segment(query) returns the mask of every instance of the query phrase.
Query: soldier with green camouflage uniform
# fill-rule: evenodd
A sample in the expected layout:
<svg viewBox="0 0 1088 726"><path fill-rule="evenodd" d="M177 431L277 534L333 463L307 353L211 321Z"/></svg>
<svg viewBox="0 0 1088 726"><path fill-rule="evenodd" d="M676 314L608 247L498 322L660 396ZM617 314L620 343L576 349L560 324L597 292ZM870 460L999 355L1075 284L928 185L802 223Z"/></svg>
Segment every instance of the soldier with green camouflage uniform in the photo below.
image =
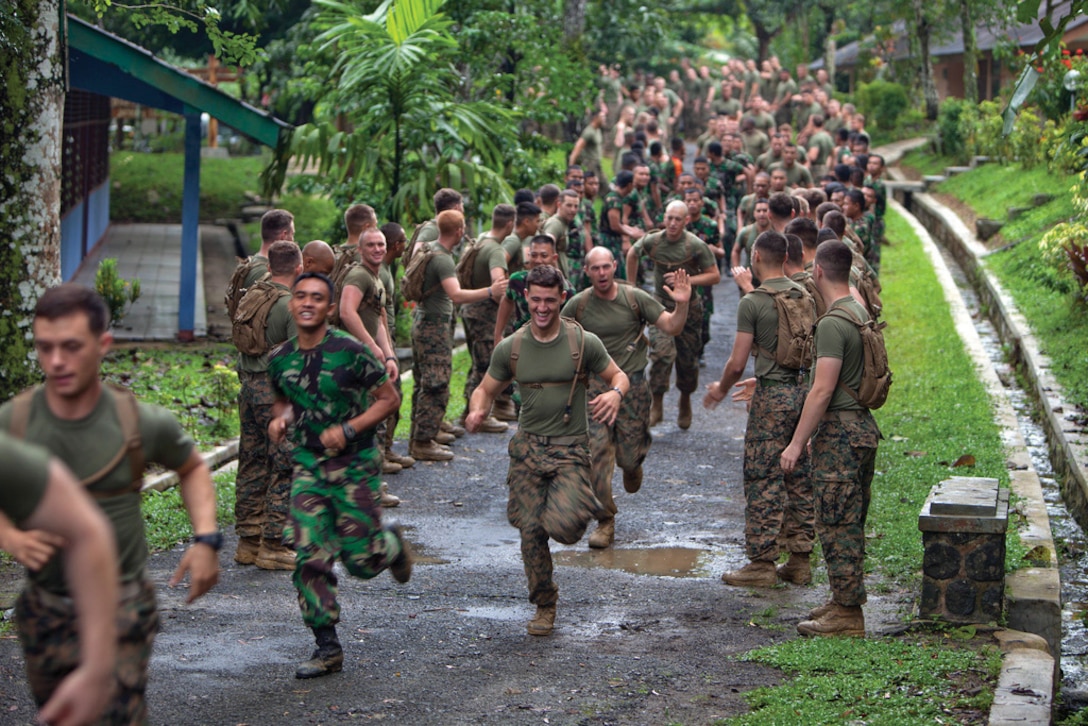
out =
<svg viewBox="0 0 1088 726"><path fill-rule="evenodd" d="M636 243L627 254L627 280L632 283L639 259L645 255L654 263L655 295L668 311L674 304L668 297L665 288L672 285L677 270L684 269L689 276L692 287L717 284L721 278L713 253L704 242L684 229L688 216L687 205L676 200L666 207L665 230L648 235ZM660 422L663 416L663 397L669 386L669 380L674 363L677 371L677 388L680 392L678 424L683 430L690 427L692 414L690 396L698 387L698 353L700 349L703 309L699 296L694 296L690 304L688 316L683 331L674 338L662 334L654 328L650 329L651 355L651 372L650 385L652 396L650 426Z"/></svg>
<svg viewBox="0 0 1088 726"><path fill-rule="evenodd" d="M872 267L874 262L879 265L879 252L876 248L873 230L875 220L874 216L867 214L867 205L864 194L860 189L850 188L844 194L842 206L842 213L846 218L849 226L863 246L859 251L868 263Z"/></svg>
<svg viewBox="0 0 1088 726"><path fill-rule="evenodd" d="M398 261L404 253L407 241L403 227L394 221L381 226L381 230L387 241L386 253L379 271L379 278L385 291L385 303L387 331L390 340L395 346L398 296L394 279ZM399 408L394 410L379 428L384 445L383 461L397 463L404 469L414 466L416 460L411 456L397 454L392 447L395 437L395 432L400 418ZM402 390L402 378L398 375L393 383L398 395L403 397ZM383 503L384 507L392 503Z"/></svg>
<svg viewBox="0 0 1088 726"><path fill-rule="evenodd" d="M522 558L528 578L530 599L538 608L527 628L530 635L549 635L554 627L558 589L552 580L552 561L548 538L570 545L580 540L590 520L599 516L602 506L593 491L590 479L590 452L587 433L587 409L599 423L613 424L628 388L627 377L609 356L600 338L559 317L563 278L556 268L546 265L534 268L528 276L528 295L531 313L530 325L497 344L488 373L474 393L466 426L475 431L490 409L495 396L512 380L516 380L524 397L518 430L510 443L508 521L520 530ZM584 375L597 374L605 380L608 390L588 401Z"/></svg>
<svg viewBox="0 0 1088 726"><path fill-rule="evenodd" d="M550 234L556 241L556 248L559 255L559 269L569 280L570 274L570 265L568 254L570 245L569 232L578 213L579 201L577 192L570 190L563 190L558 197L558 205L555 214L548 218L543 224L540 231L543 234Z"/></svg>
<svg viewBox="0 0 1088 726"><path fill-rule="evenodd" d="M799 369L786 368L777 362L776 353L780 342L778 338L779 311L771 294L791 295L809 311L804 321L809 325L815 320L814 304L806 290L783 275L787 246L785 236L770 230L758 236L752 252L752 272L762 280L761 287L744 295L737 308L737 330L732 350L719 381L709 384L703 406L713 410L743 375L749 354L754 355L757 384L749 410L744 449L745 542L749 563L739 570L723 573L722 581L732 586L773 587L780 578L800 585L811 582L810 555L814 539L812 488L804 456L790 474L784 474L778 462L796 427L806 392ZM790 552L789 562L776 570L775 565L781 546Z"/></svg>
<svg viewBox="0 0 1088 726"><path fill-rule="evenodd" d="M652 441L649 426L650 393L644 373L647 362L647 341L642 329L647 325L654 326L666 335L677 335L683 328L692 291L683 269L677 272L673 288L668 291L677 307L669 313L658 300L639 288L615 280L616 263L608 249L593 249L587 257L587 269L592 286L567 302L562 311L564 317L571 318L599 337L612 358L628 377L630 389L624 398L616 421L610 426L590 420L589 425L593 489L605 509L598 519L598 526L589 539L590 548L607 548L614 540L616 507L612 494L612 477L617 464L622 471L625 490L629 493L637 492L641 486L643 475L642 465ZM598 376L591 376L588 383L590 398L608 391L607 383Z"/></svg>
<svg viewBox="0 0 1088 726"><path fill-rule="evenodd" d="M105 723L145 723L148 719L145 695L152 644L159 626L155 589L145 570L148 555L140 493L145 463L153 462L178 472L180 490L195 536L169 583L176 586L188 572L191 580L188 602L193 602L217 584L219 571L217 553L223 538L216 528L215 494L210 472L195 445L168 410L138 402L129 391L102 384L99 367L113 340L108 328L109 310L100 296L91 289L70 282L48 290L38 299L33 322L34 346L46 383L0 406L0 429L53 453L80 479L110 521L120 560L120 600L115 606L118 640L113 697L104 718ZM65 562L53 556L57 541L42 538L42 533L17 531L6 518L1 518L0 540L29 567L26 585L15 606L19 637L25 652L27 677L39 704L80 664L75 610L67 588ZM135 430L126 430L126 420Z"/></svg>
<svg viewBox="0 0 1088 726"><path fill-rule="evenodd" d="M528 264L527 268L514 273L510 277L506 291L499 305L496 321L495 340L499 340L528 323L530 316L527 294L528 289L527 282L528 273L534 268L543 265L549 265L558 268L558 256L555 250L554 240L548 235L535 235L530 241ZM563 284L564 302L575 294L575 290L565 278Z"/></svg>
<svg viewBox="0 0 1088 726"><path fill-rule="evenodd" d="M860 387L864 366L864 353L860 333L853 320L868 321L868 313L851 295L849 281L853 255L845 244L831 239L821 244L816 252L812 276L829 311L817 323L814 340L815 365L811 375L811 384L797 428L781 459L782 469L789 474L796 469L806 447L810 445L810 468L814 491L816 529L826 562L832 598L797 626L802 635L864 635L865 627L862 606L867 599L864 585L865 527L880 432L871 413L849 393Z"/></svg>
<svg viewBox="0 0 1088 726"><path fill-rule="evenodd" d="M314 632L317 648L311 658L296 669L297 678L313 678L342 670L343 654L335 628L340 619L334 563L339 560L351 576L370 580L388 567L398 583L409 581L413 558L398 528L383 528L378 500L380 484L380 452L375 443L375 427L401 402L384 368L363 344L348 334L328 328L326 317L333 304L333 283L321 274L303 273L292 286L290 308L299 335L280 345L270 356L269 374L277 398L275 415L269 425L269 435L274 442L284 441L290 423L295 470L290 519L285 536L298 552L293 578L304 623Z"/></svg>
<svg viewBox="0 0 1088 726"><path fill-rule="evenodd" d="M583 197L581 202L580 213L585 223L586 234L583 240L583 252L587 252L594 247L600 244L600 228L595 206L599 193L600 179L596 174L586 173L583 185Z"/></svg>
<svg viewBox="0 0 1088 726"><path fill-rule="evenodd" d="M726 255L721 241L719 224L702 213L704 202L701 190L696 187L685 191L685 201L689 214L688 222L685 229L706 243L718 260ZM699 358L701 363L706 344L710 341L710 321L714 311L713 289L708 286L697 287L697 294L701 297L703 308L703 319L701 331L701 339L702 345L699 351Z"/></svg>
<svg viewBox="0 0 1088 726"><path fill-rule="evenodd" d="M625 265L626 253L629 248L631 238L637 238L643 234L641 230L625 222L623 217L625 197L631 193L634 180L634 173L625 170L616 174L613 185L605 197L600 216L600 233L601 245L610 250L619 262L621 275L626 274Z"/></svg>

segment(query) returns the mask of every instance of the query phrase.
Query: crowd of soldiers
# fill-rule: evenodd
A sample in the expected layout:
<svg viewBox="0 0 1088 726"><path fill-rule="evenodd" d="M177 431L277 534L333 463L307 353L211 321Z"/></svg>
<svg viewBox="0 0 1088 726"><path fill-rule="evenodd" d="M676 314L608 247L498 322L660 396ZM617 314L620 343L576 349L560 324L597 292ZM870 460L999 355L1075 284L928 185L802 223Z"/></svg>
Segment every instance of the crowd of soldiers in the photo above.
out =
<svg viewBox="0 0 1088 726"><path fill-rule="evenodd" d="M730 275L741 292L736 337L720 378L706 387L703 405L711 410L729 394L749 405L744 457L747 566L721 576L727 585L753 587L811 583L813 542L820 537L833 596L797 626L806 635L864 635L864 528L879 430L858 391L865 375L860 327L880 315L879 270L886 196L883 158L870 152L864 117L835 100L826 78L800 67L796 78L772 61L730 61L717 76L686 61L666 78L638 74L624 84L615 69L603 68L599 104L571 150L565 175L494 206L481 234L473 238L460 192L441 188L433 197L435 216L408 233L397 223L382 224L366 203L345 210L348 241L335 248L317 239L299 247L289 211L273 209L261 221L261 250L240 264L226 293L239 360L241 442L236 494L236 563L292 572L303 620L313 633L317 649L295 671L303 679L342 670L335 562L364 580L388 569L399 583L411 577L412 551L399 528L382 523L383 510L401 504L382 479L423 461L448 462L465 432L503 434L516 427L510 444L508 520L520 533L530 599L537 609L526 630L539 637L553 632L558 598L548 540L575 544L595 520L588 546L608 549L615 540L614 470L618 465L626 492L636 493L675 367L679 429L689 429L713 311L713 287ZM138 490L145 461L177 469L196 536L174 579L191 575L191 601L213 587L218 576L214 497L208 469L172 415L100 382L99 365L111 342L102 300L79 286L64 285L43 295L34 319L35 344L45 375L44 385L0 408L0 429L43 446L81 477L114 525L121 561L121 593L105 592L130 614L116 659L130 673L109 706L119 723L144 719L147 660L158 621L149 580ZM45 517L42 530L24 531L0 517L0 544L34 572L19 605L20 631L35 699L42 705L90 666L68 645L102 614L73 609L68 590L81 601L103 594L51 558L60 543ZM402 294L413 302L411 334L413 389L407 453L394 449L401 393L394 321ZM448 417L454 326L459 311L471 360L461 418ZM35 524L33 504L11 509L16 524ZM45 463L26 463L44 492ZM601 159L614 151L611 179L605 177ZM116 452L101 444L103 431L120 442ZM748 357L755 356L755 375L742 381ZM99 637L90 652L114 655ZM815 333L801 346L790 331Z"/></svg>

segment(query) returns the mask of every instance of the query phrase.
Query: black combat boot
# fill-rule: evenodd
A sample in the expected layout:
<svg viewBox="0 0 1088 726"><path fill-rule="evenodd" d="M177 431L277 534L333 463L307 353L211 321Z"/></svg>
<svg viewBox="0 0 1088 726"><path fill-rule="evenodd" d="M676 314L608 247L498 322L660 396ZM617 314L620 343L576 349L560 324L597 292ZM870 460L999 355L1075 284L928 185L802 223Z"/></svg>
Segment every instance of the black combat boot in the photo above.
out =
<svg viewBox="0 0 1088 726"><path fill-rule="evenodd" d="M301 679L314 678L341 671L343 663L343 652L334 626L313 627L317 647L310 660L299 665L296 671L296 678Z"/></svg>

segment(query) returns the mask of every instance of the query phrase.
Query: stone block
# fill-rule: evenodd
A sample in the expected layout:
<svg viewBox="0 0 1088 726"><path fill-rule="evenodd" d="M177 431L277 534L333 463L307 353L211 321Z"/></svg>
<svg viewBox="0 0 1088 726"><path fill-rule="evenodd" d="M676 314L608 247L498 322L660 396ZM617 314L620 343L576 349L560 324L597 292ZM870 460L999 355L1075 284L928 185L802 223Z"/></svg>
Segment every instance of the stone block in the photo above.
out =
<svg viewBox="0 0 1088 726"><path fill-rule="evenodd" d="M1032 196L1032 205L1036 207L1040 207L1045 205L1054 199L1054 195L1047 193L1038 193Z"/></svg>
<svg viewBox="0 0 1088 726"><path fill-rule="evenodd" d="M972 167L968 166L951 166L945 168L945 175L949 177L968 172L972 170Z"/></svg>
<svg viewBox="0 0 1088 726"><path fill-rule="evenodd" d="M997 234L1005 224L999 221L987 218L978 218L975 223L976 229L976 235L980 240L984 241L988 240Z"/></svg>
<svg viewBox="0 0 1088 726"><path fill-rule="evenodd" d="M1002 652L1009 652L1020 649L1031 649L1049 653L1049 648L1044 638L1034 634L1010 629L995 631L994 636Z"/></svg>
<svg viewBox="0 0 1088 726"><path fill-rule="evenodd" d="M947 177L942 175L927 175L923 177L923 183L924 189L928 191L932 186L946 181Z"/></svg>
<svg viewBox="0 0 1088 726"><path fill-rule="evenodd" d="M1031 207L1015 206L1007 208L1007 217L1009 221L1013 221L1032 209Z"/></svg>

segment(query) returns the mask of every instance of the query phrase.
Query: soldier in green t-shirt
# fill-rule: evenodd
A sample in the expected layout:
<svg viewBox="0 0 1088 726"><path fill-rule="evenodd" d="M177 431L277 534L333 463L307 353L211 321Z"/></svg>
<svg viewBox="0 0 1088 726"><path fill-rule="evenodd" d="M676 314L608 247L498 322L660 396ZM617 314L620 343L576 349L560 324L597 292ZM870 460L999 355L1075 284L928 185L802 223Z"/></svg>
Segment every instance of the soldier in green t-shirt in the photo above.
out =
<svg viewBox="0 0 1088 726"><path fill-rule="evenodd" d="M340 619L334 564L339 560L350 575L369 580L388 568L397 582L406 583L411 576L412 554L397 527L383 527L378 499L380 484L380 448L376 445L375 428L401 402L384 368L365 345L343 331L329 329L325 318L334 305L332 280L322 275L304 272L293 284L290 308L299 334L275 349L269 361L269 375L277 397L274 417L268 427L272 442L284 442L290 425L295 470L290 523L284 536L297 550L294 582L304 623L313 631L317 647L310 659L297 666L296 678L318 677L342 670L343 654L335 628Z"/></svg>
<svg viewBox="0 0 1088 726"><path fill-rule="evenodd" d="M559 255L559 267L565 276L570 276L570 263L568 257L568 235L571 224L578 213L579 199L577 192L570 190L564 190L560 193L556 213L547 219L541 228L541 233L551 235L556 241L556 249Z"/></svg>
<svg viewBox="0 0 1088 726"><path fill-rule="evenodd" d="M70 282L48 290L37 301L33 323L34 346L46 383L0 407L0 430L8 431L55 454L86 486L111 523L119 554L121 593L114 609L119 623L117 658L116 688L104 719L109 723L141 723L147 720L145 694L151 647L158 624L154 587L145 570L148 552L140 503L143 463L154 462L179 473L181 491L195 537L169 583L176 586L188 572L191 580L188 602L194 601L216 585L219 573L217 552L223 540L216 527L215 494L208 466L169 410L137 402L130 392L102 384L99 365L113 342L108 328L109 310L100 296L91 289ZM52 556L55 543L37 533L16 531L5 518L0 526L0 539L29 566L27 584L15 607L20 639L26 646L26 669L36 701L43 703L59 682L79 665L75 612L66 590L66 565ZM139 450L128 445L136 438L125 422L138 431Z"/></svg>
<svg viewBox="0 0 1088 726"><path fill-rule="evenodd" d="M689 214L685 202L673 201L666 207L665 230L648 235L637 242L627 254L627 280L633 284L639 260L644 254L653 262L656 297L670 310L673 306L665 288L672 285L677 270L684 269L688 274L692 287L717 284L722 278L713 254L704 242L684 229ZM693 296L683 331L674 338L657 334L651 329L651 385L652 401L650 419L651 427L663 418L663 397L669 386L669 380L674 364L677 372L677 388L680 393L678 424L683 430L691 427L691 413L690 395L698 388L698 354L701 347L703 306L698 296Z"/></svg>
<svg viewBox="0 0 1088 726"><path fill-rule="evenodd" d="M429 260L424 273L423 298L416 307L412 329L413 369L415 376L412 400L412 418L410 455L419 461L447 461L453 458L453 452L436 439L441 432L440 427L445 416L449 398L449 383L452 372L452 345L450 327L454 306L500 298L508 285L505 278L478 289L462 289L456 275L456 269L451 250L465 234L464 214L454 209L440 212L436 220L439 236L432 245L437 254Z"/></svg>
<svg viewBox="0 0 1088 726"><path fill-rule="evenodd" d="M600 160L603 146L603 135L601 130L604 124L606 116L605 111L599 111L592 118L590 122L583 130L575 144L568 158L568 165L578 164L586 171L592 171L600 175L602 171Z"/></svg>
<svg viewBox="0 0 1088 726"><path fill-rule="evenodd" d="M622 471L625 491L633 494L640 489L643 476L642 466L652 440L649 428L650 391L645 378L648 344L642 328L653 325L665 335L675 335L682 331L692 290L683 269L677 272L674 286L667 291L677 306L670 312L656 299L641 289L618 281L615 277L617 264L610 251L600 248L591 251L587 258L587 270L592 286L567 302L562 311L563 316L573 319L600 338L609 354L628 377L631 389L624 398L616 421L610 426L592 420L589 425L593 488L605 511L598 519L598 526L589 539L589 547L606 548L613 543L617 508L612 495L612 477L617 463ZM606 381L593 375L589 380L589 395L593 397L607 390Z"/></svg>
<svg viewBox="0 0 1088 726"><path fill-rule="evenodd" d="M738 306L735 341L719 381L709 384L703 406L713 410L744 374L749 355L755 355L755 375L757 383L749 411L744 450L745 538L749 565L721 576L725 584L750 587L773 587L780 578L800 585L811 582L810 555L814 539L812 488L804 459L794 471L784 475L778 460L790 440L800 416L806 390L799 369L785 368L776 358L779 341L779 311L772 295L790 295L808 311L802 322L809 327L815 319L814 304L806 290L783 275L787 245L785 236L770 230L758 236L752 251L752 271L762 282L759 288L744 295ZM776 572L775 562L781 546L790 552L790 561Z"/></svg>
<svg viewBox="0 0 1088 726"><path fill-rule="evenodd" d="M829 311L816 324L814 340L815 363L811 375L811 385L796 430L781 457L781 467L787 474L795 471L807 447L814 494L816 528L826 563L832 596L829 602L815 609L798 627L800 634L818 636L841 635L865 636L863 605L867 599L864 585L865 527L880 432L870 411L847 392L858 390L863 375L864 355L860 333L853 320L868 321L867 311L851 296L850 279L853 254L844 243L831 239L821 244L816 252L812 276Z"/></svg>
<svg viewBox="0 0 1088 726"><path fill-rule="evenodd" d="M589 521L600 516L603 507L592 490L587 412L597 421L609 426L614 422L629 387L626 375L608 354L600 339L573 323L560 320L563 280L561 273L549 264L534 268L527 277L531 323L497 345L487 375L473 394L466 426L475 431L490 409L495 396L513 379L518 382L523 398L519 427L509 446L510 461L507 483L509 488L508 519L520 531L522 556L529 583L530 600L538 609L527 628L530 635L549 635L553 629L559 590L552 580L553 567L548 539L571 545L581 538ZM605 379L608 390L590 399L583 376L593 373Z"/></svg>

